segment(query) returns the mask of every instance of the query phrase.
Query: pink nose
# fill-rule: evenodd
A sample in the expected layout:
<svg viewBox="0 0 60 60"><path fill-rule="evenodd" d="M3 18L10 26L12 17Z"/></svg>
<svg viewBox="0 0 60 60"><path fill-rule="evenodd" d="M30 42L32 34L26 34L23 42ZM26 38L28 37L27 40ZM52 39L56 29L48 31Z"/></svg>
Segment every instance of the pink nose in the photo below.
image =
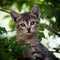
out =
<svg viewBox="0 0 60 60"><path fill-rule="evenodd" d="M31 28L27 28L28 33L32 32L31 31Z"/></svg>

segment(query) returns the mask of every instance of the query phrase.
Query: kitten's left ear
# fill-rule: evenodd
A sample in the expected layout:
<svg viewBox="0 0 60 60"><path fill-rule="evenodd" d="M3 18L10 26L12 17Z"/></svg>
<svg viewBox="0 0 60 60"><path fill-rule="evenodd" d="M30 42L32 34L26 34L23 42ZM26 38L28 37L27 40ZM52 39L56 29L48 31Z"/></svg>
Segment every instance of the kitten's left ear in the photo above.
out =
<svg viewBox="0 0 60 60"><path fill-rule="evenodd" d="M36 17L39 17L40 11L40 9L38 5L36 5L32 8L31 13L32 13L36 15Z"/></svg>

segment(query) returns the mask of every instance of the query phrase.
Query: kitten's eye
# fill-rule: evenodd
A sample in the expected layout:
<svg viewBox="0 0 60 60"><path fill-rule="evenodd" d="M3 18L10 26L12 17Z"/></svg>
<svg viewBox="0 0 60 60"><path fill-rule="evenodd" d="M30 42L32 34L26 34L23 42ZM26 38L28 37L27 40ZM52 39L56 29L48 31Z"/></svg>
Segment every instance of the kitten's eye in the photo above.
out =
<svg viewBox="0 0 60 60"><path fill-rule="evenodd" d="M35 21L33 21L29 24L32 25L36 24L35 23Z"/></svg>
<svg viewBox="0 0 60 60"><path fill-rule="evenodd" d="M36 22L37 25L39 22Z"/></svg>
<svg viewBox="0 0 60 60"><path fill-rule="evenodd" d="M25 24L23 23L20 24L21 27L25 27Z"/></svg>

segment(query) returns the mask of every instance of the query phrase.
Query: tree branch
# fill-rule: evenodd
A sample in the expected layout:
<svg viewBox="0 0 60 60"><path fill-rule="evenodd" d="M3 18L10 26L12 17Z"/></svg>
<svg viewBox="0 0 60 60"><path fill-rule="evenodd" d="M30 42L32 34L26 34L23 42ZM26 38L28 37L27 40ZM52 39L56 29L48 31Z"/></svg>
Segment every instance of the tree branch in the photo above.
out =
<svg viewBox="0 0 60 60"><path fill-rule="evenodd" d="M7 13L11 13L7 11L6 10L0 9L0 11L6 12Z"/></svg>
<svg viewBox="0 0 60 60"><path fill-rule="evenodd" d="M60 35L55 29L50 26L49 26L46 24L42 25L40 25L40 26L45 28L50 31L56 35L58 35L60 38Z"/></svg>
<svg viewBox="0 0 60 60"><path fill-rule="evenodd" d="M56 51L51 51L49 52L56 53L60 53L58 50L58 52Z"/></svg>

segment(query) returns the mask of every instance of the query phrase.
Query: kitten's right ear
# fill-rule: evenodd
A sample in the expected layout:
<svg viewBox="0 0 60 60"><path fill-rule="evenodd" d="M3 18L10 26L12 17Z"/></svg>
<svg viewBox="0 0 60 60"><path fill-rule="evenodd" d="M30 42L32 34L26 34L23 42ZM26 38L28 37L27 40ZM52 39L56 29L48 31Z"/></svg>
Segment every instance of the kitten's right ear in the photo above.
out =
<svg viewBox="0 0 60 60"><path fill-rule="evenodd" d="M33 12L34 16L35 14L37 18L38 17L40 16L40 9L38 5L34 5L34 6L31 11L32 14Z"/></svg>
<svg viewBox="0 0 60 60"><path fill-rule="evenodd" d="M10 14L13 20L16 21L19 16L19 14L18 13L14 11L10 11Z"/></svg>

